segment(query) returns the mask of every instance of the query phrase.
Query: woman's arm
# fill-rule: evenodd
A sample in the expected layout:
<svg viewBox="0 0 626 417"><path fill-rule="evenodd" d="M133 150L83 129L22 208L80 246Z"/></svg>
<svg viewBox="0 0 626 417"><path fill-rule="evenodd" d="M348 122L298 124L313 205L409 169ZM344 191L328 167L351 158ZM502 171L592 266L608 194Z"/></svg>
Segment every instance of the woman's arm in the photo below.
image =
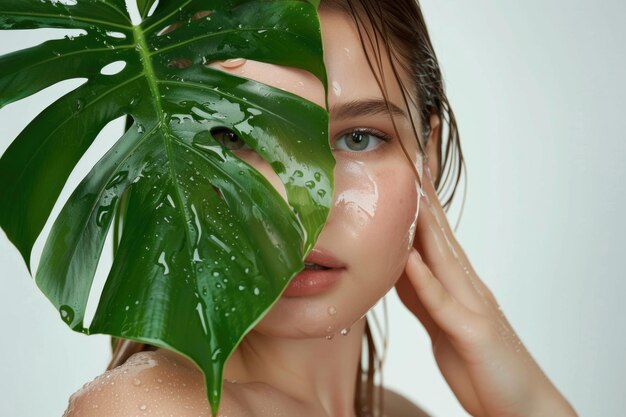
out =
<svg viewBox="0 0 626 417"><path fill-rule="evenodd" d="M522 343L501 311L495 298L472 268L465 254L455 238L436 195L429 172L424 178L424 194L422 198L415 240L415 244L406 266L406 274L402 276L396 285L397 292L403 302L425 327L430 336L436 361L447 382L465 409L474 417L575 417L576 412L543 372Z"/></svg>

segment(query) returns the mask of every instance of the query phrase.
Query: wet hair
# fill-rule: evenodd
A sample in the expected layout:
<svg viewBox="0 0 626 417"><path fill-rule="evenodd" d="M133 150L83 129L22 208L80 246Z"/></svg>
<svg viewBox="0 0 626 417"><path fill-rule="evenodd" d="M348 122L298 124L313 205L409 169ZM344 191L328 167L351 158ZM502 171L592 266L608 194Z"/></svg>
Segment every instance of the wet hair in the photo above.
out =
<svg viewBox="0 0 626 417"><path fill-rule="evenodd" d="M354 20L371 68L381 69L383 60L389 60L403 93L404 103L413 122L413 130L423 155L430 136L430 118L433 114L439 117L441 124L437 138L437 172L434 181L438 196L445 210L449 209L465 169L456 120L446 95L442 75L418 0L322 0L320 8L339 11L347 14ZM383 358L378 355L369 319L366 319L364 339L367 355L360 358L356 377L355 412L358 417L383 416L384 409L382 375ZM151 345L113 338L112 343L113 355L107 369L112 369L122 364L135 353L157 349ZM382 93L386 95L385 83L377 77ZM366 44L372 47L373 55L367 54ZM375 387L375 377L378 372L380 384ZM403 76L411 81L409 86L402 80ZM117 241L117 230L114 230L114 241ZM422 128L419 132L417 120Z"/></svg>

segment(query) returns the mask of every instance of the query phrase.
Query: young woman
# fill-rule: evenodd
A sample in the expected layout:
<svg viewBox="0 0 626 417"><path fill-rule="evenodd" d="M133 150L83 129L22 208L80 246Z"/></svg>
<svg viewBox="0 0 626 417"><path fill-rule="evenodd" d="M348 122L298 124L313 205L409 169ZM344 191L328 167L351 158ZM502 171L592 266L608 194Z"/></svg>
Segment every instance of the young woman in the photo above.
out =
<svg viewBox="0 0 626 417"><path fill-rule="evenodd" d="M373 352L369 351L370 372L365 375L361 370L362 338L372 341L365 313L394 286L404 304L423 324L431 337L435 358L447 382L469 415L485 417L576 416L574 410L538 367L500 311L493 295L477 276L450 229L435 190L457 184L462 162L455 122L443 90L440 71L418 5L412 0L365 1L331 0L321 2L320 14L328 75L332 146L336 160L334 201L328 222L307 261L309 272L293 280L274 307L245 338L227 362L220 415L229 417L250 416L348 417L370 415L396 417L425 415L419 408L390 390L374 396L372 371ZM172 352L121 341L117 346L110 370L72 396L66 416L210 416L202 373L188 360ZM211 64L217 68L290 91L324 106L324 87L312 75L296 70L241 59ZM231 133L221 138L237 155L259 170L284 195L284 188L269 166ZM448 122L447 148L442 140L443 122ZM457 168L457 177L450 176L450 168Z"/></svg>

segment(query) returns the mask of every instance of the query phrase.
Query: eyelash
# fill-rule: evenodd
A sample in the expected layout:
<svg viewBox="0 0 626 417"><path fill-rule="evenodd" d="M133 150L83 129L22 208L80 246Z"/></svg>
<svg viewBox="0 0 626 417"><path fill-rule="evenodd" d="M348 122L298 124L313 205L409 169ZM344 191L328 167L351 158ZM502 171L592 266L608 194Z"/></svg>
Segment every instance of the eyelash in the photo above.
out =
<svg viewBox="0 0 626 417"><path fill-rule="evenodd" d="M340 139L352 134L357 133L361 134L370 135L378 139L384 143L390 142L393 138L389 135L376 129L370 128L355 128L343 132L336 137L335 143ZM383 144L379 142L374 149L368 150L358 150L342 149L338 149L333 144L332 149L352 153L366 153L378 151Z"/></svg>

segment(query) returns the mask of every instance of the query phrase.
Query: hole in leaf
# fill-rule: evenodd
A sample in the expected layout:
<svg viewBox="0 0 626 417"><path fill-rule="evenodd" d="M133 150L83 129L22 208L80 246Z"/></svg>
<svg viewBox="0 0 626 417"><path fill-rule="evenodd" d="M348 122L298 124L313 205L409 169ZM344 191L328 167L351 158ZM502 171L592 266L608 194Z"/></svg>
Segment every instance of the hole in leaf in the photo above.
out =
<svg viewBox="0 0 626 417"><path fill-rule="evenodd" d="M131 23L134 25L138 25L141 24L142 19L139 10L137 0L125 0L126 8L131 19Z"/></svg>
<svg viewBox="0 0 626 417"><path fill-rule="evenodd" d="M190 19L192 22L212 15L214 12L210 10L203 10L195 13Z"/></svg>
<svg viewBox="0 0 626 417"><path fill-rule="evenodd" d="M213 190L214 190L218 197L222 200L224 200L224 198L223 194L220 189L215 186L212 185Z"/></svg>
<svg viewBox="0 0 626 417"><path fill-rule="evenodd" d="M126 39L126 35L124 33L115 31L106 31L107 36L119 39Z"/></svg>
<svg viewBox="0 0 626 417"><path fill-rule="evenodd" d="M164 27L162 30L157 33L157 36L162 36L166 34L170 33L177 29L181 26L181 22L178 21L176 22Z"/></svg>
<svg viewBox="0 0 626 417"><path fill-rule="evenodd" d="M124 69L126 65L126 61L116 61L114 62L109 64L103 67L100 72L104 75L114 75L119 73Z"/></svg>
<svg viewBox="0 0 626 417"><path fill-rule="evenodd" d="M152 4L152 5L147 15L148 17L152 15L155 11L158 6L160 1L158 0Z"/></svg>
<svg viewBox="0 0 626 417"><path fill-rule="evenodd" d="M75 38L87 34L87 31L83 29L63 29L40 28L36 29L4 30L0 31L2 38L0 42L0 56L17 50L21 50L40 45L43 42L50 40ZM61 55L58 51L52 50L51 55L59 56Z"/></svg>
<svg viewBox="0 0 626 417"><path fill-rule="evenodd" d="M210 132L214 139L222 146L227 149L232 150L237 150L243 148L246 144L236 133L229 129L223 127L219 127L211 130Z"/></svg>
<svg viewBox="0 0 626 417"><path fill-rule="evenodd" d="M62 5L69 6L74 6L77 4L77 0L55 0L57 1L53 1L53 3L64 4Z"/></svg>
<svg viewBox="0 0 626 417"><path fill-rule="evenodd" d="M187 58L183 58L179 59L170 61L167 65L168 68L172 68L183 69L190 67L193 63L193 61Z"/></svg>

